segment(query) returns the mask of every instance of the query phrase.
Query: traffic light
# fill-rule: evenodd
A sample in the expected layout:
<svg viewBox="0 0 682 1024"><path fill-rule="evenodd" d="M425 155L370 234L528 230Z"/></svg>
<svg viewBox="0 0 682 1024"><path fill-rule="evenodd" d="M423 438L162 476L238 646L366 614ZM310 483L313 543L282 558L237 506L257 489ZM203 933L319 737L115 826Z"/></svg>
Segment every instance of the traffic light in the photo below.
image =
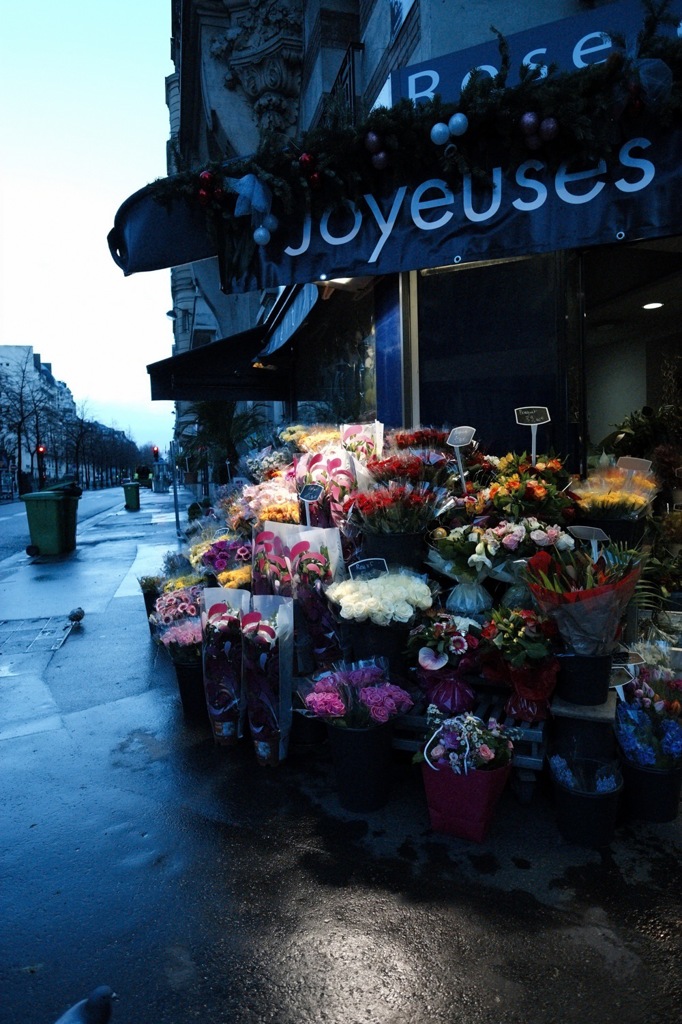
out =
<svg viewBox="0 0 682 1024"><path fill-rule="evenodd" d="M159 447L155 445L152 448L153 457L155 462L159 462Z"/></svg>
<svg viewBox="0 0 682 1024"><path fill-rule="evenodd" d="M38 455L43 456L46 452L46 446L42 444L39 444L36 449Z"/></svg>

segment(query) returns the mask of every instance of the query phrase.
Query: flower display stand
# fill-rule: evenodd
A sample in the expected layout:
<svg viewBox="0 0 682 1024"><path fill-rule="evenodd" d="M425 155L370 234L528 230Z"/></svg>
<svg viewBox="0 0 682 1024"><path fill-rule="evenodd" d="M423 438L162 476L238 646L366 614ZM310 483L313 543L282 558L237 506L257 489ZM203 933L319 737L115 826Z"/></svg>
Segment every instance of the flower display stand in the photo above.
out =
<svg viewBox="0 0 682 1024"><path fill-rule="evenodd" d="M560 753L565 750L577 750L582 757L590 758L608 756L615 756L614 726L617 698L615 690L610 690L606 701L600 705L579 705L570 703L555 695L551 703L553 749Z"/></svg>

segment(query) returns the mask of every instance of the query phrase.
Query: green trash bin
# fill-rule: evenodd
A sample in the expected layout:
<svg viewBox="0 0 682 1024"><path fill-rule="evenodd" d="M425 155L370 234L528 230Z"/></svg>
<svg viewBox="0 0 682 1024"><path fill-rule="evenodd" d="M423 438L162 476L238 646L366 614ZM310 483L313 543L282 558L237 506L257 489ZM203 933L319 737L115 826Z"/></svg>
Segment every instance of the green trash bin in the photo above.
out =
<svg viewBox="0 0 682 1024"><path fill-rule="evenodd" d="M129 511L140 511L140 484L137 482L130 482L123 485L125 498L125 508Z"/></svg>
<svg viewBox="0 0 682 1024"><path fill-rule="evenodd" d="M74 550L76 546L77 511L80 494L75 492L78 488L66 488L27 493L21 496L21 500L25 503L31 542L25 551L30 555L54 555L68 553Z"/></svg>

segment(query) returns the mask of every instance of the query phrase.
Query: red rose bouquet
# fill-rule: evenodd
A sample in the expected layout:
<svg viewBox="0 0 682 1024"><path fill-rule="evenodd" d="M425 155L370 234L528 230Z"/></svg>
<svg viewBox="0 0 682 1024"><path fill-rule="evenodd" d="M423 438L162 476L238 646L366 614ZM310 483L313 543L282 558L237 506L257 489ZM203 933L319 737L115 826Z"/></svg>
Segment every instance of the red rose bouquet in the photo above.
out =
<svg viewBox="0 0 682 1024"><path fill-rule="evenodd" d="M602 548L595 562L586 549L541 551L531 557L522 573L540 610L554 620L561 638L569 653L584 656L602 656L611 654L615 646L621 620L627 605L633 596L641 570L641 553L615 547Z"/></svg>

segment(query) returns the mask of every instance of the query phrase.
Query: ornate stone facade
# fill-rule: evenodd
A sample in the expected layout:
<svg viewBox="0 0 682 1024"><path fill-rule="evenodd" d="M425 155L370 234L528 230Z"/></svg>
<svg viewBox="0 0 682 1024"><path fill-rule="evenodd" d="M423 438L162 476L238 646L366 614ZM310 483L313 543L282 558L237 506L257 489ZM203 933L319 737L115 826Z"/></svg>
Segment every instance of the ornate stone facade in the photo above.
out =
<svg viewBox="0 0 682 1024"><path fill-rule="evenodd" d="M264 3L260 0L250 0L248 7L234 13L232 26L221 36L216 39L211 49L211 56L226 63L225 85L229 89L242 88L252 106L253 114L261 134L276 131L290 134L297 121L303 54L303 19L302 0L270 0Z"/></svg>

